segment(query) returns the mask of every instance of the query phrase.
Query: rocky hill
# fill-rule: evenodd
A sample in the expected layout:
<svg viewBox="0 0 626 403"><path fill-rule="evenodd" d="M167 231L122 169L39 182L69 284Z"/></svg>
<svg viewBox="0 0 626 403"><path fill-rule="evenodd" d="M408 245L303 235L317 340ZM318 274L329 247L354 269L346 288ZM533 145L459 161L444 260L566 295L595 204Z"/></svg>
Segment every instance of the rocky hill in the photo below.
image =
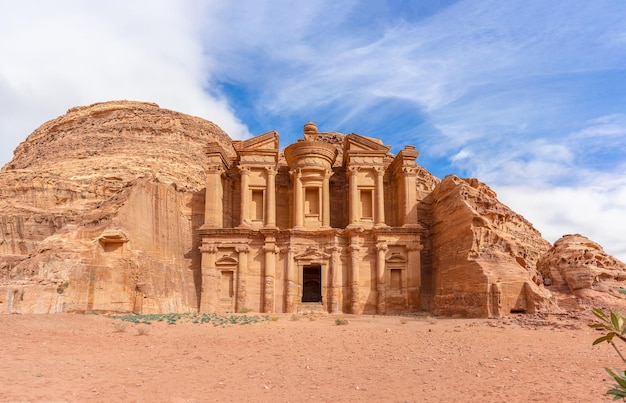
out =
<svg viewBox="0 0 626 403"><path fill-rule="evenodd" d="M16 149L14 159L0 170L0 312L36 313L97 311L118 312L184 312L197 310L201 284L199 241L195 231L203 224L206 156L205 146L214 141L234 157L233 141L218 126L206 120L159 108L156 104L124 101L114 101L69 109L67 114L43 124ZM618 260L605 254L600 246L580 236L566 236L551 246L528 221L499 202L495 193L480 181L449 176L439 181L423 167L418 167L417 190L420 222L430 235L424 240L422 292L438 307L433 313L448 316L480 317L500 316L515 312L555 312L584 309L590 303L610 307L623 305L623 295L615 291L626 278L626 267Z"/></svg>
<svg viewBox="0 0 626 403"><path fill-rule="evenodd" d="M205 146L208 141L218 141L228 150L232 150L230 138L217 126L205 120L159 108L156 104L121 101L103 103L70 109L67 114L44 124L29 136L15 151L15 158L0 171L0 310L7 312L48 312L96 310L143 311L184 311L197 309L196 283L199 259L198 244L193 230L203 223ZM119 253L103 253L111 249Z"/></svg>

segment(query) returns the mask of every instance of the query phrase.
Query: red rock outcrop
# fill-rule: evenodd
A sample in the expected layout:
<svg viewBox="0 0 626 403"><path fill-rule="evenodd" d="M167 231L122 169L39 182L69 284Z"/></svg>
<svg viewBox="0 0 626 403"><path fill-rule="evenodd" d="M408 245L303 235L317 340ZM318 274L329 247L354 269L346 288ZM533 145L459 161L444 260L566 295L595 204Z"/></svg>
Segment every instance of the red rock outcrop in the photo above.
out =
<svg viewBox="0 0 626 403"><path fill-rule="evenodd" d="M600 245L579 234L564 236L555 242L554 246L539 260L537 267L549 289L558 297L559 304L569 310L581 310L591 305L613 309L623 309L626 305L626 295L621 294L618 289L625 288L626 272L626 264L606 253Z"/></svg>
<svg viewBox="0 0 626 403"><path fill-rule="evenodd" d="M444 178L431 194L432 212L432 237L434 312L441 315L464 317L489 317L506 315L512 312L532 312L558 309L550 300L550 294L545 290L535 269L536 262L551 246L529 222L498 201L494 192L484 184L475 179L461 179L452 175Z"/></svg>
<svg viewBox="0 0 626 403"><path fill-rule="evenodd" d="M232 141L220 128L206 120L163 109L151 103L116 101L69 109L67 114L42 125L15 150L15 158L0 171L0 312L30 313L104 311L151 313L198 311L202 285L198 230L204 223L207 156L206 144L218 142L227 159L233 159L241 142ZM528 221L499 202L494 191L477 180L449 176L440 181L421 166L415 166L416 223L410 223L421 231L421 244L412 249L419 257L421 273L419 292L422 308L439 315L466 317L498 317L514 312L540 312L580 309L591 303L605 307L626 306L624 296L616 291L626 279L626 265L605 253L600 246L579 235L563 237L552 247ZM394 217L397 203L391 191L384 215ZM328 133L330 143L340 148L344 134ZM342 190L347 183L340 174L330 185ZM276 208L288 208L288 189ZM347 210L348 206L337 202L334 207ZM289 189L288 184L277 183L279 188Z"/></svg>
<svg viewBox="0 0 626 403"><path fill-rule="evenodd" d="M159 108L156 104L117 101L70 109L67 114L44 124L16 149L14 159L0 171L0 310L6 312L45 312L103 310L157 312L197 310L199 251L194 229L201 225L203 218L206 156L203 149L209 141L217 141L227 150L233 150L230 139L220 128L206 120Z"/></svg>

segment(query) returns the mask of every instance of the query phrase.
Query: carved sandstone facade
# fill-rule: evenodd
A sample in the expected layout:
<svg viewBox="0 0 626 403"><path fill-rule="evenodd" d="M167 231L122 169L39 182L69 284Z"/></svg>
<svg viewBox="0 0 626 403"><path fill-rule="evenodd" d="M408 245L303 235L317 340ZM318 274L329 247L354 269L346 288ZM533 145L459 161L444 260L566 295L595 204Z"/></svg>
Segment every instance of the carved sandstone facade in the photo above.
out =
<svg viewBox="0 0 626 403"><path fill-rule="evenodd" d="M606 290L625 278L624 265L581 240L558 241L553 248L526 219L499 202L494 191L476 179L461 179L451 174L440 180L416 163L417 151L409 145L393 156L380 140L354 134L320 133L311 122L305 126L304 138L280 151L278 133L271 132L243 141L236 141L211 122L144 102L112 101L74 108L38 128L16 149L14 159L0 170L0 313L104 312L147 313L237 311L247 308L267 312L391 313L423 311L449 317L499 317L515 312L540 312L579 309L591 303L602 306L625 305L623 295Z"/></svg>
<svg viewBox="0 0 626 403"><path fill-rule="evenodd" d="M229 160L226 151L216 142L208 146L207 186L204 224L200 229L202 259L201 268L202 278L200 312L252 310L263 312L293 312L312 311L380 314L421 311L421 272L420 251L425 230L418 222L416 189L417 151L408 145L394 157L381 141L354 134L343 136L332 133L320 133L310 121L304 128L304 139L286 147L281 156L278 133L271 132L234 144L237 157Z"/></svg>

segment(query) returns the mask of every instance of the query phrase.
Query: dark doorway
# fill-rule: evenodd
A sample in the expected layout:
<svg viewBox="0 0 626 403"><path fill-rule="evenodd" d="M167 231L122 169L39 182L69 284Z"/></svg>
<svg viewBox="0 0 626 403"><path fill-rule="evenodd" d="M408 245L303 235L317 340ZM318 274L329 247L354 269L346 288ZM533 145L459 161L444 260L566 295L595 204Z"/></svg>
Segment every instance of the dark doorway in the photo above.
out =
<svg viewBox="0 0 626 403"><path fill-rule="evenodd" d="M322 302L321 271L321 266L317 265L318 266L303 266L303 281L302 302Z"/></svg>

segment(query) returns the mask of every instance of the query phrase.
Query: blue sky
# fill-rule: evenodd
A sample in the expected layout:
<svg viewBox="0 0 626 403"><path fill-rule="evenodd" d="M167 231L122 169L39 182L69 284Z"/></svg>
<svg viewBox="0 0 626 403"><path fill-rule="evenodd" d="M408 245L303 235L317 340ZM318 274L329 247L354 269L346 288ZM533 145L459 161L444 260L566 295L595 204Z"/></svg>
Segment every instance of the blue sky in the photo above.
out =
<svg viewBox="0 0 626 403"><path fill-rule="evenodd" d="M382 138L396 151L411 143L421 151L418 162L439 177L450 174L478 178L496 190L500 200L528 219L551 243L566 233L580 233L603 245L606 251L626 261L626 122L626 2L620 1L357 1L132 1L54 1L3 2L0 23L0 166L9 161L17 144L42 123L63 114L69 107L116 99L151 101L164 107L210 119L237 139L277 129L285 146L301 136L303 123L312 119L321 130L351 132Z"/></svg>

